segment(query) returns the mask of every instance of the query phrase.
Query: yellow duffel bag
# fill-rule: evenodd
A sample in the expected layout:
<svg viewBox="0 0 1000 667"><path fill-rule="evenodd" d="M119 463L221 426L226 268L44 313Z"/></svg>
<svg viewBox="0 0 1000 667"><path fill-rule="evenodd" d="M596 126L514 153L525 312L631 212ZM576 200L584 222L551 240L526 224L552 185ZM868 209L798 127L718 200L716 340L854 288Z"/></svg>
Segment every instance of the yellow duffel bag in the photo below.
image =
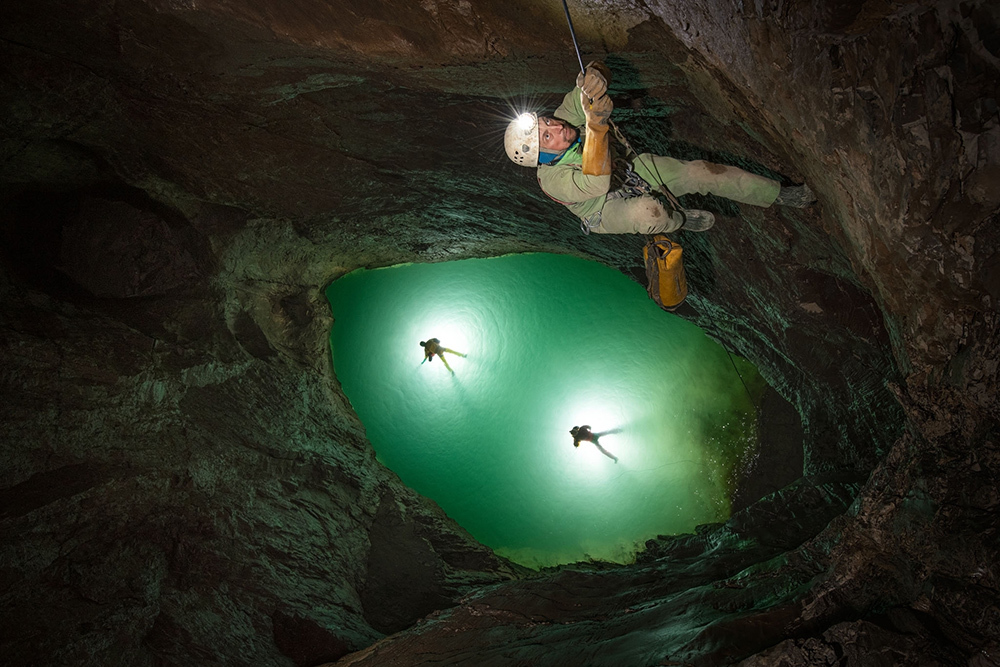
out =
<svg viewBox="0 0 1000 667"><path fill-rule="evenodd" d="M682 248L678 243L663 235L655 235L644 247L643 251L648 285L647 290L650 297L662 308L669 311L675 310L683 303L687 295L687 284L682 259Z"/></svg>

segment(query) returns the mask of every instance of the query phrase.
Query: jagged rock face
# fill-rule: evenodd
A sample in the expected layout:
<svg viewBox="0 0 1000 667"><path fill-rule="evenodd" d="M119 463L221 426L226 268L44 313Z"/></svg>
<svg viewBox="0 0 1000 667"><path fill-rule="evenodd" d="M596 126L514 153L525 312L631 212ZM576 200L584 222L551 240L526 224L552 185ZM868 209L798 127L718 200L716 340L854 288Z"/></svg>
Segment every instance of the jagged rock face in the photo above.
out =
<svg viewBox="0 0 1000 667"><path fill-rule="evenodd" d="M585 55L605 58L614 72L615 119L637 147L683 158L703 157L813 185L821 200L812 210L756 209L692 196L721 219L710 233L686 239L692 320L753 362L799 414L804 477L697 535L652 540L632 567L582 565L534 575L501 560L378 464L332 372L327 337L332 319L321 290L352 268L533 251L564 252L602 261L638 279L641 238L580 236L570 215L539 192L530 172L507 164L498 145L510 96L556 102L575 77L575 61L559 3L509 2L191 2L45 2L6 5L0 13L2 96L2 452L7 463L0 478L2 649L7 664L322 664L636 664L869 664L876 648L896 664L992 664L1000 653L997 558L997 300L1000 295L1000 130L997 107L1000 14L991 3L570 3Z"/></svg>

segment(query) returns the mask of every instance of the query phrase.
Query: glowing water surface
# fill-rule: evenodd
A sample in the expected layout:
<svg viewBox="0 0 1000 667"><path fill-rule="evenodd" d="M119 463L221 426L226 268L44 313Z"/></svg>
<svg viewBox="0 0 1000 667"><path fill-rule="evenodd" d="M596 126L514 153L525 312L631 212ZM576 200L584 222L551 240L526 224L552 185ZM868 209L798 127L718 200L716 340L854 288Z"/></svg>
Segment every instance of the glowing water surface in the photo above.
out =
<svg viewBox="0 0 1000 667"><path fill-rule="evenodd" d="M693 325L654 306L641 286L606 266L564 255L528 254L485 259L356 271L334 282L327 291L335 319L331 338L336 375L365 427L380 461L398 474L407 485L434 500L478 540L517 562L537 568L592 558L627 563L647 538L692 531L695 525L727 519L733 471L755 441L751 401L724 350ZM469 357L447 356L454 375L437 359L424 364L420 342L432 337ZM616 463L587 441L574 449L569 428L588 423L595 432L616 431L600 438L601 445L620 459ZM753 366L738 357L736 363L756 398L763 385Z"/></svg>

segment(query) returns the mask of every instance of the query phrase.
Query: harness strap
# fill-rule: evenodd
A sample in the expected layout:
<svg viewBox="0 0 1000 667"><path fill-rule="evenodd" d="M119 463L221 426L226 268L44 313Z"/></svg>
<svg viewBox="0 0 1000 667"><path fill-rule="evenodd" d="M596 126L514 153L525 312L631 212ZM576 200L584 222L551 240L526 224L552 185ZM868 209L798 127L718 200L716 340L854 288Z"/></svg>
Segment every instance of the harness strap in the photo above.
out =
<svg viewBox="0 0 1000 667"><path fill-rule="evenodd" d="M664 184L660 184L656 190L634 170L630 157L640 158L614 123L609 120L609 124L617 141L626 151L626 157L619 157L613 154L612 182L619 187L606 193L605 202L648 195L659 199L671 213L679 212L683 215L684 210L677 199ZM598 210L581 220L581 230L585 236L601 224L602 210ZM570 206L575 202L565 202L550 195L542 186L540 178L535 176L540 188L549 199L564 206Z"/></svg>
<svg viewBox="0 0 1000 667"><path fill-rule="evenodd" d="M634 176L634 179L642 184L645 188L644 194L662 195L666 200L669 206L673 211L683 213L684 210L677 199L664 184L660 183L656 191L653 190L649 183L632 170L631 159L640 159L639 155L632 147L622 132L620 131L615 123L609 120L609 124L617 141L626 149L626 159L624 160L626 167L625 175L628 177ZM656 171L655 164L651 171ZM625 185L630 185L626 181Z"/></svg>
<svg viewBox="0 0 1000 667"><path fill-rule="evenodd" d="M612 180L619 186L605 195L605 205L609 202L619 199L626 199L644 196L660 197L660 193L653 191L649 183L633 170L631 162L624 158L616 157L613 162ZM588 235L601 224L603 207L586 217L581 219L581 229L584 234ZM675 200L666 202L668 208L673 208Z"/></svg>

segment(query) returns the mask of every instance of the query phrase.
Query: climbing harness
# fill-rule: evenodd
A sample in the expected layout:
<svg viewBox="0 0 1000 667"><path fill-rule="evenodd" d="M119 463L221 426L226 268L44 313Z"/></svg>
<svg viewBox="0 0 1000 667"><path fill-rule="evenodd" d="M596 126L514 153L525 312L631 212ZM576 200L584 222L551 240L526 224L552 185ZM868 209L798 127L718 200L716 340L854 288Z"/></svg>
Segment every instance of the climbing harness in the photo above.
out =
<svg viewBox="0 0 1000 667"><path fill-rule="evenodd" d="M656 194L648 182L633 170L631 161L624 158L614 158L611 178L612 182L616 187L605 196L605 204L618 199L626 199ZM581 228L584 234L588 235L601 224L603 210L598 210L581 220Z"/></svg>
<svg viewBox="0 0 1000 667"><path fill-rule="evenodd" d="M656 189L634 170L633 160L641 160L643 165L648 167L615 124L609 120L609 124L617 141L625 151L625 157L614 157L611 177L614 188L606 196L605 203L619 199L625 199L643 196L650 196L658 200L671 217L677 214L684 216L684 210L675 196L661 183ZM581 219L581 230L587 236L601 224L602 211L598 210L585 218ZM650 171L656 172L655 164Z"/></svg>
<svg viewBox="0 0 1000 667"><path fill-rule="evenodd" d="M618 186L613 190L609 191L605 198L605 204L618 199L626 199L654 194L653 190L647 181L637 174L632 168L632 163L623 158L618 158L613 161L611 180ZM581 229L585 235L588 235L601 224L603 210L599 209L585 218L581 219Z"/></svg>
<svg viewBox="0 0 1000 667"><path fill-rule="evenodd" d="M650 168L628 141L624 135L613 122L609 120L609 124L617 141L624 147L626 152L624 160L625 164L625 174L639 183L645 188L644 194L650 194L657 197L671 213L678 212L683 214L684 210L677 199L662 182L655 191L641 176L634 172L631 160L640 160L644 167ZM649 171L654 172L659 175L654 163Z"/></svg>
<svg viewBox="0 0 1000 667"><path fill-rule="evenodd" d="M619 186L607 195L608 201L620 198L630 198L650 194L652 189L648 182L635 172L631 162L624 158L617 158L613 161L612 180Z"/></svg>

